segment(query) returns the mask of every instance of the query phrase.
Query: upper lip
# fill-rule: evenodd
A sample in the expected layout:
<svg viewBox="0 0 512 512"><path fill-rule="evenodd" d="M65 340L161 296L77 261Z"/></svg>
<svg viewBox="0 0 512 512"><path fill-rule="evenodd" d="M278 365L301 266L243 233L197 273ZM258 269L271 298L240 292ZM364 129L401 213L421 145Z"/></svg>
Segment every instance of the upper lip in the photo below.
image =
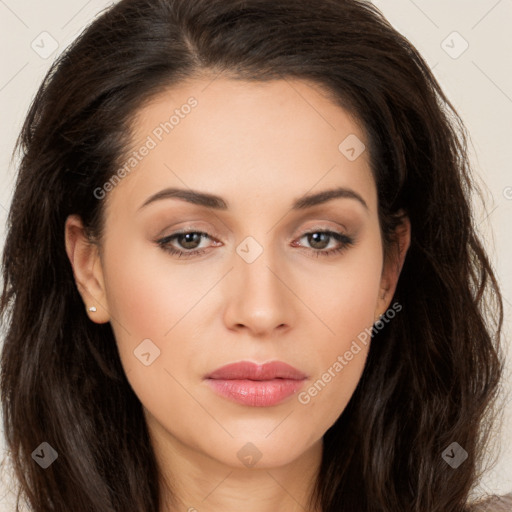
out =
<svg viewBox="0 0 512 512"><path fill-rule="evenodd" d="M304 380L307 375L290 365L281 361L277 361L260 364L248 361L241 361L223 366L215 370L206 376L205 378L221 380L252 380L259 381L277 379Z"/></svg>

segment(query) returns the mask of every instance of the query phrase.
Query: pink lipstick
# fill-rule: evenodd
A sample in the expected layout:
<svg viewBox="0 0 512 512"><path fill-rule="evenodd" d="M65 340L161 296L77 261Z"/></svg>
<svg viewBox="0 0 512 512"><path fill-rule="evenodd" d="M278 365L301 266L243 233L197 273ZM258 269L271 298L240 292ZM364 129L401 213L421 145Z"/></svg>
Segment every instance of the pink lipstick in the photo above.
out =
<svg viewBox="0 0 512 512"><path fill-rule="evenodd" d="M266 407L276 405L299 390L308 376L295 368L283 362L278 361L261 364L245 361L236 363L229 364L218 369L206 376L207 382L215 392L224 397L244 405L259 407Z"/></svg>

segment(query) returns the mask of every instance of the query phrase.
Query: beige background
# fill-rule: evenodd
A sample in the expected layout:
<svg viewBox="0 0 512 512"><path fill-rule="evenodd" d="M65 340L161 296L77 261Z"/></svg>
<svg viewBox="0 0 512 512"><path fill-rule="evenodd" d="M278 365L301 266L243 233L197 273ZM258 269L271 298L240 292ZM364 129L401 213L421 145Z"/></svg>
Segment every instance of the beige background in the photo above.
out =
<svg viewBox="0 0 512 512"><path fill-rule="evenodd" d="M510 260L512 241L510 225L512 218L512 57L512 0L379 0L375 2L393 25L415 45L425 58L465 122L471 134L473 147L472 153L474 164L487 190L487 212L477 207L476 216L498 274L505 300L505 337L510 352L512 297L512 264ZM52 61L101 10L113 2L99 0L0 0L0 113L2 121L0 128L0 249L5 236L5 223L13 188L15 165L10 165L10 155L24 116L40 82ZM495 469L487 473L481 487L485 492L512 492L512 365L509 360L502 398L505 421L498 440L501 445ZM0 512L13 510L8 491L8 482L0 486ZM4 453L3 436L0 447Z"/></svg>

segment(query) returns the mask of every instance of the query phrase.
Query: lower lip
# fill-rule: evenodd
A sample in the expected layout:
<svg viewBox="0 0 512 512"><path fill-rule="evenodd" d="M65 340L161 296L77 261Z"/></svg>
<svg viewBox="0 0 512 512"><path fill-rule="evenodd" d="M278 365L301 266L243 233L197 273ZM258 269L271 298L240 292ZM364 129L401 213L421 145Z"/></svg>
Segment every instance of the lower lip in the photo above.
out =
<svg viewBox="0 0 512 512"><path fill-rule="evenodd" d="M304 380L280 379L275 379L262 381L248 380L236 380L206 379L215 392L224 397L244 405L258 407L266 407L276 405L297 392L303 385Z"/></svg>

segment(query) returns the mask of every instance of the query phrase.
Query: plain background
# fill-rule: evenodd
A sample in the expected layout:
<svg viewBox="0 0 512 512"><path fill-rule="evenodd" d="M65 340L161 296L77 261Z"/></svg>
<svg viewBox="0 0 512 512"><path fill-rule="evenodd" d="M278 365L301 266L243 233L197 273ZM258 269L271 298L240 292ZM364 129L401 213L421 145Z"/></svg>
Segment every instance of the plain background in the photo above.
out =
<svg viewBox="0 0 512 512"><path fill-rule="evenodd" d="M473 165L480 178L486 197L486 209L475 203L475 217L498 275L505 301L505 318L504 335L506 348L511 354L512 266L510 255L512 248L511 225L512 215L512 57L512 0L375 0L376 4L397 30L407 37L422 54L465 123L471 135ZM14 143L24 117L42 79L53 60L98 13L113 3L100 0L0 0L0 110L2 122L0 128L0 250L3 245L7 212L10 204L15 176L15 164L9 163ZM512 491L512 364L509 357L502 396L504 419L502 430L497 437L497 465L487 473L478 491L503 493ZM13 510L6 482L0 489L0 512ZM4 454L3 435L0 446Z"/></svg>

